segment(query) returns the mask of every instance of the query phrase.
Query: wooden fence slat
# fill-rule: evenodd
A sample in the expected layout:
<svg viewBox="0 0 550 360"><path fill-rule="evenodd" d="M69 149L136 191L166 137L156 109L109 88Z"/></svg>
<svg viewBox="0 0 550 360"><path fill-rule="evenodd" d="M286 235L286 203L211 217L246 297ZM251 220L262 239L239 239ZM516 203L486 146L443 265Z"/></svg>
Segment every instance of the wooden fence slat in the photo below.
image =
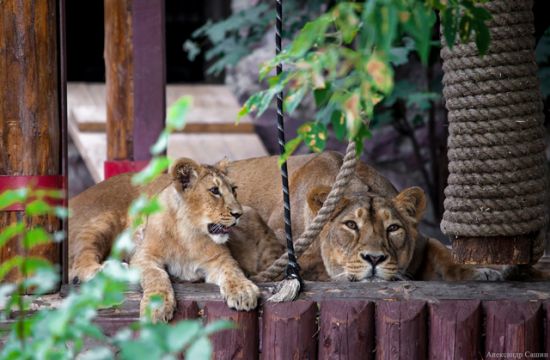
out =
<svg viewBox="0 0 550 360"><path fill-rule="evenodd" d="M385 301L377 303L375 315L376 329L376 359L399 359L403 356L410 360L418 359L421 360L426 359L427 329L426 328L426 307L424 301L411 300L407 301Z"/></svg>
<svg viewBox="0 0 550 360"><path fill-rule="evenodd" d="M257 359L259 346L258 341L259 336L258 315L257 311L236 311L231 309L222 301L211 301L205 303L204 312L208 323L221 319L229 319L236 323L238 329L229 330L225 330L215 334L211 338L214 352L213 359Z"/></svg>
<svg viewBox="0 0 550 360"><path fill-rule="evenodd" d="M488 301L482 303L486 314L486 322L485 357L489 353L523 353L527 351L533 353L542 352L542 314L540 302L536 301L523 302L505 301Z"/></svg>
<svg viewBox="0 0 550 360"><path fill-rule="evenodd" d="M319 347L319 359L372 359L374 354L374 305L372 302L356 300L329 300L320 302Z"/></svg>
<svg viewBox="0 0 550 360"><path fill-rule="evenodd" d="M457 301L450 300L429 304L430 333L429 336L429 359L462 359L466 360L478 358L481 351L481 322L482 318L481 305L481 301L471 300Z"/></svg>
<svg viewBox="0 0 550 360"><path fill-rule="evenodd" d="M199 318L199 307L195 301L185 300L177 300L177 306L173 318L170 322L177 322L182 320Z"/></svg>
<svg viewBox="0 0 550 360"><path fill-rule="evenodd" d="M261 359L266 360L275 359L279 360L296 359L316 359L317 351L317 342L316 338L317 328L316 322L317 308L317 304L311 301L299 300L294 302L284 303L264 303L262 324L263 328L262 335L262 348Z"/></svg>

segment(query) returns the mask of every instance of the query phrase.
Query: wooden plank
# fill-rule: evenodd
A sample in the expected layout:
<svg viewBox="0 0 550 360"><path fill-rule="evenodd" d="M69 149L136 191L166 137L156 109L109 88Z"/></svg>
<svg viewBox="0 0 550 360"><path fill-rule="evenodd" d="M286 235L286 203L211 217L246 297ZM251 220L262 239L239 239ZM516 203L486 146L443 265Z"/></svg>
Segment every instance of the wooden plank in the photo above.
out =
<svg viewBox="0 0 550 360"><path fill-rule="evenodd" d="M383 301L377 303L376 312L376 359L399 359L404 356L411 360L418 359L426 359L427 336L426 313L425 301L409 300L411 301Z"/></svg>
<svg viewBox="0 0 550 360"><path fill-rule="evenodd" d="M373 358L374 354L374 306L373 302L353 300L348 301L344 300L328 300L320 302L319 341L319 359L355 359L360 360Z"/></svg>
<svg viewBox="0 0 550 360"><path fill-rule="evenodd" d="M542 340L543 331L541 303L538 301L518 301L504 300L502 301L489 301L483 302L483 307L486 314L486 322L485 357L489 358L491 353L523 353L527 352L536 353L542 352L543 348Z"/></svg>
<svg viewBox="0 0 550 360"><path fill-rule="evenodd" d="M105 37L104 49L106 85L106 110L107 156L107 160L133 160L133 131L134 111L133 94L134 90L132 78L134 73L132 40L132 0L104 0Z"/></svg>
<svg viewBox="0 0 550 360"><path fill-rule="evenodd" d="M59 91L60 87L59 70L57 16L57 0L29 1L8 0L2 2L0 16L0 70L0 138L0 175L61 175L61 120ZM27 252L22 248L19 238L14 238L0 249L0 263L15 255L28 254L42 257L59 265L61 252L59 244L55 243L42 245ZM54 217L45 217L26 219L21 211L2 211L0 215L0 230L18 221L26 222L29 227L40 225L51 232L61 229L59 220ZM13 271L4 281L13 281L22 280L22 275Z"/></svg>
<svg viewBox="0 0 550 360"><path fill-rule="evenodd" d="M258 359L259 339L258 311L236 311L231 309L222 301L211 301L204 304L204 313L208 323L222 319L227 319L233 321L236 325L238 329L227 330L214 334L211 338L214 352L213 359Z"/></svg>
<svg viewBox="0 0 550 360"><path fill-rule="evenodd" d="M429 359L477 359L481 351L481 322L482 318L481 307L481 302L477 300L461 300L457 301L449 300L436 303L430 304L429 309L430 328L429 339Z"/></svg>
<svg viewBox="0 0 550 360"><path fill-rule="evenodd" d="M539 259L532 259L531 248L532 250L532 242L536 240L536 235L531 235L487 237L457 237L452 239L452 251L454 261L458 263L471 264L529 264L533 260Z"/></svg>
<svg viewBox="0 0 550 360"><path fill-rule="evenodd" d="M165 64L165 7L164 0L134 0L132 6L132 43L134 65L133 84L133 99L134 111L132 160L137 161L149 160L151 157L150 148L155 142L164 128L166 103L165 96L166 83Z"/></svg>
<svg viewBox="0 0 550 360"><path fill-rule="evenodd" d="M263 312L262 325L263 329L262 334L262 348L261 359L265 360L272 359L284 360L291 359L316 359L317 343L316 337L317 329L316 323L317 307L316 303L310 301L296 300L298 301L287 303L264 303Z"/></svg>

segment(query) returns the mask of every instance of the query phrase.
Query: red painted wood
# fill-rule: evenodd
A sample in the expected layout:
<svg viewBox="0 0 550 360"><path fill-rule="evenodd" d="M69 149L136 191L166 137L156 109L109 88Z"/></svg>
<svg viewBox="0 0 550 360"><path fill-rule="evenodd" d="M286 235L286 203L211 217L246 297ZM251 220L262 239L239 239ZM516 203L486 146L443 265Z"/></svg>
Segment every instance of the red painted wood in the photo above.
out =
<svg viewBox="0 0 550 360"><path fill-rule="evenodd" d="M317 351L317 341L316 337L317 329L316 322L317 308L317 304L311 301L299 300L294 302L284 303L266 303L263 308L262 331L262 348L261 359L267 360L272 359L284 360L293 359L316 359Z"/></svg>
<svg viewBox="0 0 550 360"><path fill-rule="evenodd" d="M174 313L173 319L171 321L172 323L183 320L188 319L195 319L200 317L199 312L199 307L195 301L183 300L178 300L176 309Z"/></svg>
<svg viewBox="0 0 550 360"><path fill-rule="evenodd" d="M211 301L204 304L204 313L208 323L221 319L228 319L233 321L237 325L237 329L227 330L214 334L211 338L214 352L213 359L257 359L259 346L258 335L259 328L258 323L258 315L257 311L237 311L230 309L223 301Z"/></svg>
<svg viewBox="0 0 550 360"><path fill-rule="evenodd" d="M482 314L480 301L474 300L448 300L435 303L429 305L429 317L430 321L429 340L429 359L462 359L466 360L478 358L481 351L481 326Z"/></svg>
<svg viewBox="0 0 550 360"><path fill-rule="evenodd" d="M131 172L136 172L140 171L148 165L148 161L140 161L118 160L109 160L104 162L104 178L107 179L111 177L124 173Z"/></svg>
<svg viewBox="0 0 550 360"><path fill-rule="evenodd" d="M319 359L372 359L374 355L374 305L372 302L356 300L328 300L320 302L319 347Z"/></svg>
<svg viewBox="0 0 550 360"><path fill-rule="evenodd" d="M491 301L483 302L483 307L486 313L486 323L485 358L490 353L524 353L527 351L533 353L541 352L543 350L542 339L543 334L542 321L542 312L541 303L537 301L521 302L504 300L500 301Z"/></svg>
<svg viewBox="0 0 550 360"><path fill-rule="evenodd" d="M44 175L38 176L27 175L29 176L21 175L12 176L8 175L0 175L0 193L9 190L13 190L26 187L33 188L31 189L58 190L65 189L66 187L65 177L61 175ZM25 211L25 204L17 203L2 209L2 211ZM61 206L64 204L64 199L58 199L44 198L50 205Z"/></svg>
<svg viewBox="0 0 550 360"><path fill-rule="evenodd" d="M377 303L375 319L376 325L376 359L404 359L413 360L417 359L421 360L426 359L427 334L426 317L427 313L424 301L408 300L410 301L385 301Z"/></svg>

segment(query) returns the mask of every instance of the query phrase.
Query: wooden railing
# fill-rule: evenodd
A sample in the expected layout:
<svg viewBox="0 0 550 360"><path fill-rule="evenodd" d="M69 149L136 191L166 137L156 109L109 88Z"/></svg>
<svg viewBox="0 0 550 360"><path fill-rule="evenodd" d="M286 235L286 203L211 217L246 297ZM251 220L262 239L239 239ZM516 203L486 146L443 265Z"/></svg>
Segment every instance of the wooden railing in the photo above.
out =
<svg viewBox="0 0 550 360"><path fill-rule="evenodd" d="M223 302L216 286L205 284L175 284L178 306L174 321L186 318L203 318L206 323L223 318L232 320L238 324L238 329L224 331L213 336L215 359L378 359L473 359L497 357L504 353L509 354L543 354L550 352L550 282L520 283L509 282L497 283L394 282L390 283L306 283L306 290L296 302L277 304L263 302L257 311L239 312L229 309ZM101 311L97 321L108 334L113 334L120 328L138 319L140 291L128 292L126 301L120 308ZM274 284L262 284L263 300L270 294Z"/></svg>

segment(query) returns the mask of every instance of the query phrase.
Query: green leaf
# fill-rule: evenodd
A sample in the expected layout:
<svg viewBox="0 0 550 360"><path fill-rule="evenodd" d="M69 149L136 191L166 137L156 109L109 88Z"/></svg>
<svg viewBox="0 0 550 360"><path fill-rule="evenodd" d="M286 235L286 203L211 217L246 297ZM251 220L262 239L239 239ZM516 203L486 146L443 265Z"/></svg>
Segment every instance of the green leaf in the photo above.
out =
<svg viewBox="0 0 550 360"><path fill-rule="evenodd" d="M326 30L332 21L330 17L326 14L314 20L307 23L300 32L295 38L290 47L288 51L289 56L298 58L304 56L311 48L316 43L319 38L325 34Z"/></svg>
<svg viewBox="0 0 550 360"><path fill-rule="evenodd" d="M289 93L284 102L284 111L288 113L288 114L292 114L296 109L299 105L306 94L307 90L307 87L303 86L296 91Z"/></svg>
<svg viewBox="0 0 550 360"><path fill-rule="evenodd" d="M25 210L27 215L32 216L46 215L52 213L53 211L52 207L49 204L42 200L34 200L26 206Z"/></svg>
<svg viewBox="0 0 550 360"><path fill-rule="evenodd" d="M187 56L190 61L194 61L197 56L200 52L200 49L198 45L194 42L190 40L186 40L183 45L183 49L187 54Z"/></svg>
<svg viewBox="0 0 550 360"><path fill-rule="evenodd" d="M21 189L10 190L4 191L0 196L0 210L1 210L15 204L20 203L24 203L27 199L30 193L29 188L19 188Z"/></svg>
<svg viewBox="0 0 550 360"><path fill-rule="evenodd" d="M455 10L452 6L448 6L443 13L442 19L443 29L443 33L448 47L452 49L455 42L457 30L457 24L456 19L454 15L454 10Z"/></svg>
<svg viewBox="0 0 550 360"><path fill-rule="evenodd" d="M298 130L298 133L301 137L306 145L314 152L321 152L325 148L327 136L327 129L325 125L321 123L315 122L304 123Z"/></svg>
<svg viewBox="0 0 550 360"><path fill-rule="evenodd" d="M186 359L201 360L210 360L212 356L212 345L207 337L201 337L190 346L185 353Z"/></svg>
<svg viewBox="0 0 550 360"><path fill-rule="evenodd" d="M347 131L345 117L342 112L337 110L332 113L331 120L332 127L335 135L337 139L341 141L345 138Z"/></svg>
<svg viewBox="0 0 550 360"><path fill-rule="evenodd" d="M325 106L328 102L332 93L331 90L331 84L329 83L325 83L325 87L324 88L320 88L314 89L313 93L316 106L319 108Z"/></svg>
<svg viewBox="0 0 550 360"><path fill-rule="evenodd" d="M6 260L0 264L0 281L4 279L7 274L12 270L17 267L20 267L23 262L23 257L19 255L16 255Z"/></svg>
<svg viewBox="0 0 550 360"><path fill-rule="evenodd" d="M303 140L300 136L286 142L285 146L285 150L283 154L280 155L278 159L278 163L279 167L281 167L298 147Z"/></svg>
<svg viewBox="0 0 550 360"><path fill-rule="evenodd" d="M167 129L164 129L155 143L151 148L150 151L152 155L160 155L165 152L168 146L168 142L170 133Z"/></svg>
<svg viewBox="0 0 550 360"><path fill-rule="evenodd" d="M215 333L223 330L236 329L237 325L233 322L228 320L220 320L207 324L203 330L204 335L211 335Z"/></svg>
<svg viewBox="0 0 550 360"><path fill-rule="evenodd" d="M192 97L188 96L181 97L169 107L168 111L167 122L167 127L170 131L177 130L181 130L184 128L187 114L191 106L192 102Z"/></svg>
<svg viewBox="0 0 550 360"><path fill-rule="evenodd" d="M15 236L22 234L25 230L25 224L21 222L17 222L17 223L12 224L5 228L0 234L0 248L4 246L7 242Z"/></svg>
<svg viewBox="0 0 550 360"><path fill-rule="evenodd" d="M181 351L184 347L188 345L192 339L198 335L202 327L200 321L194 320L183 320L178 323L172 327L170 327L167 336L167 343L169 347L169 351L172 352Z"/></svg>
<svg viewBox="0 0 550 360"><path fill-rule="evenodd" d="M490 34L489 30L485 24L483 23L476 23L475 28L475 42L477 47L480 54L480 55L484 55L488 51L490 43Z"/></svg>
<svg viewBox="0 0 550 360"><path fill-rule="evenodd" d="M170 160L166 157L162 156L163 157L157 157L152 159L149 163L143 170L136 174L132 178L132 185L144 185L149 183L162 173L167 170L170 164Z"/></svg>
<svg viewBox="0 0 550 360"><path fill-rule="evenodd" d="M30 249L35 246L45 244L51 242L51 237L48 232L46 232L43 228L39 227L35 227L27 231L24 237L23 241L23 245L26 249Z"/></svg>

